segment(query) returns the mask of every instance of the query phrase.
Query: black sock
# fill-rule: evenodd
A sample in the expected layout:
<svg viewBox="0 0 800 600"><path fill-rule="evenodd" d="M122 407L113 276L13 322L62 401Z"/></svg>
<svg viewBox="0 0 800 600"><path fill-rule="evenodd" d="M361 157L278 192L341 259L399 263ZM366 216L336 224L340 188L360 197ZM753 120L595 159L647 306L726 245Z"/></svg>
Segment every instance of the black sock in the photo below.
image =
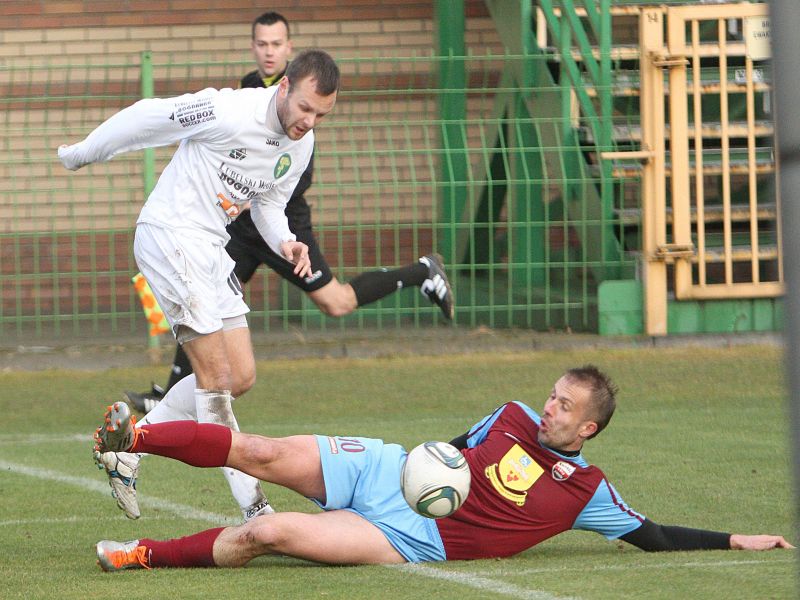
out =
<svg viewBox="0 0 800 600"><path fill-rule="evenodd" d="M193 371L190 361L187 355L180 344L177 347L170 374L170 376L165 389L165 394L177 383L186 376L190 375Z"/></svg>
<svg viewBox="0 0 800 600"><path fill-rule="evenodd" d="M422 263L416 262L397 269L365 272L357 276L349 282L355 293L359 307L376 301L404 287L419 286L428 278L428 267Z"/></svg>

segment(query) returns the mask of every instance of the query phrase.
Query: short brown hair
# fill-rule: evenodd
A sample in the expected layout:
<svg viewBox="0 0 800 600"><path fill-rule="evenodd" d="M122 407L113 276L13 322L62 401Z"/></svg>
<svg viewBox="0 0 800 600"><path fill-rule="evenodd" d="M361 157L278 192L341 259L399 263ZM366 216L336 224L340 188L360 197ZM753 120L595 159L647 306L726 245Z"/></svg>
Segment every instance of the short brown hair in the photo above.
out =
<svg viewBox="0 0 800 600"><path fill-rule="evenodd" d="M308 77L313 77L316 81L316 92L324 97L339 91L340 79L340 71L332 57L323 50L315 49L309 49L301 52L290 62L285 74L289 82L289 93L291 93L291 86Z"/></svg>
<svg viewBox="0 0 800 600"><path fill-rule="evenodd" d="M287 40L290 36L288 20L282 15L276 12L265 12L254 20L251 27L251 39L255 39L255 31L257 25L273 25L276 23L281 22L285 25L287 32Z"/></svg>
<svg viewBox="0 0 800 600"><path fill-rule="evenodd" d="M616 407L616 396L618 388L608 375L599 370L596 366L590 364L577 368L569 369L565 374L566 378L585 387L590 393L590 403L595 412L595 421L597 425L597 429L588 439L595 437L607 426L613 415Z"/></svg>

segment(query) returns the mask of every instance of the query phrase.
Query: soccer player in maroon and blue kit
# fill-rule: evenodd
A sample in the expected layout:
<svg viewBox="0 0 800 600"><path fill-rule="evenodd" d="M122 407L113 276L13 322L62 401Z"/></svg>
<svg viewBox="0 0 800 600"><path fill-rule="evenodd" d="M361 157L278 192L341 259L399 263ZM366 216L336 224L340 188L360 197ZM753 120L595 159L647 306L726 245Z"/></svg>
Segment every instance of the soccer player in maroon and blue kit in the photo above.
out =
<svg viewBox="0 0 800 600"><path fill-rule="evenodd" d="M144 452L170 457L198 467L227 466L296 491L324 508L321 513L277 513L261 516L239 526L207 530L191 536L164 541L141 539L123 543L105 540L97 543L98 564L107 571L135 568L214 566L240 567L259 555L280 554L331 564L377 564L498 557L514 555L564 531L575 529L595 531L611 539L620 539L647 551L717 549L763 550L794 547L781 536L733 534L682 527L660 525L628 507L600 469L587 463L581 455L583 444L604 429L614 412L616 388L606 375L593 366L568 370L555 384L540 415L521 402L506 403L453 441L466 457L472 476L470 493L464 505L450 517L431 521L413 512L404 501L399 487L400 473L407 452L400 446L362 437L295 436L277 439L235 432L220 425L182 421L135 427L127 405L118 402L109 409L96 437L101 450Z"/></svg>

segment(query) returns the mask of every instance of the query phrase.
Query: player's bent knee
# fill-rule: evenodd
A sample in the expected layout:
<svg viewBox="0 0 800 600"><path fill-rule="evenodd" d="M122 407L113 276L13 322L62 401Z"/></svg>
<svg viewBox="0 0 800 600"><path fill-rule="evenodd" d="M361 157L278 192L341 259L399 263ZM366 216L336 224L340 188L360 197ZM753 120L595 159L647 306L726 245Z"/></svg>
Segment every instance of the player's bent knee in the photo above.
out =
<svg viewBox="0 0 800 600"><path fill-rule="evenodd" d="M340 283L335 279L322 288L309 294L310 299L315 303L318 309L326 315L337 318L345 316L353 312L358 306L354 291L349 285Z"/></svg>
<svg viewBox="0 0 800 600"><path fill-rule="evenodd" d="M331 301L326 299L327 300L315 300L315 302L320 311L322 312L327 316L337 318L345 316L351 313L357 307L348 305L346 302Z"/></svg>
<svg viewBox="0 0 800 600"><path fill-rule="evenodd" d="M254 371L251 373L246 373L241 375L236 378L231 387L232 396L235 398L239 397L243 395L252 388L256 380L256 375Z"/></svg>
<svg viewBox="0 0 800 600"><path fill-rule="evenodd" d="M247 523L240 535L240 545L254 556L279 553L285 548L290 534L281 527L282 515L276 514L258 516Z"/></svg>
<svg viewBox="0 0 800 600"><path fill-rule="evenodd" d="M217 539L214 546L214 560L216 566L221 567L235 568L244 566L258 556L274 553L272 548L277 537L270 537L271 526L268 520L274 515L263 515L253 519L241 526L226 528Z"/></svg>
<svg viewBox="0 0 800 600"><path fill-rule="evenodd" d="M255 364L251 360L250 364L242 364L234 365L232 369L231 380L231 393L235 398L244 394L252 388L256 380L256 375Z"/></svg>

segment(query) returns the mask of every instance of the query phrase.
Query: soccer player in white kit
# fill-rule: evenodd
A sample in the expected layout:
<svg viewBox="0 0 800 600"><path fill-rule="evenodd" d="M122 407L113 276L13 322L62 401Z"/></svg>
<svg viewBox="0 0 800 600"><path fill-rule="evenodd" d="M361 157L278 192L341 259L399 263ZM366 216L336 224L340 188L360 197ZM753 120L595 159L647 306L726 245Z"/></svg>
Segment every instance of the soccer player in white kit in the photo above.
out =
<svg viewBox="0 0 800 600"><path fill-rule="evenodd" d="M294 273L303 278L312 272L307 247L290 232L284 210L294 188L308 164L314 145L313 127L334 108L340 81L339 69L328 54L318 49L298 53L279 85L268 88L211 89L168 99L144 99L114 115L79 143L58 148L59 159L67 169L76 170L91 163L106 161L123 152L180 143L138 216L133 250L138 266L149 283L175 335L188 354L195 373L174 386L159 405L143 419L148 423L187 419L222 424L239 431L231 406L232 400L246 392L255 382L255 363L245 314L249 311L225 247L229 237L224 228L248 205L258 230L271 249L295 265ZM97 463L106 467L116 500L129 518L139 518L134 488L140 456L122 454ZM230 468L222 469L246 519L272 511L256 479Z"/></svg>

